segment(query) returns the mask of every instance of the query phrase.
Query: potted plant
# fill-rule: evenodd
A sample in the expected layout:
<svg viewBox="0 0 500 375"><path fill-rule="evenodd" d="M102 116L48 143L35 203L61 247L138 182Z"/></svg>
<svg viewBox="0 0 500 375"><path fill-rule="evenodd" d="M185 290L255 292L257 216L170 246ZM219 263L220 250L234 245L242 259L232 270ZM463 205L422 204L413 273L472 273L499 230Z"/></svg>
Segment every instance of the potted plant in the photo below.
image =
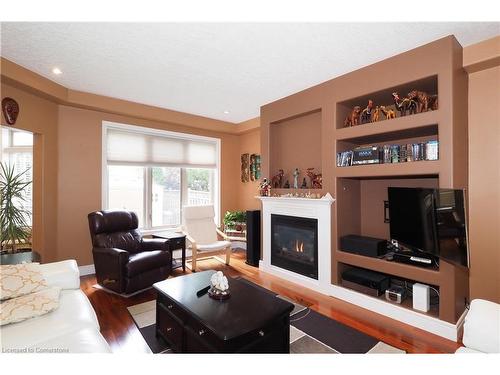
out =
<svg viewBox="0 0 500 375"><path fill-rule="evenodd" d="M224 228L227 232L227 230L232 230L240 232L243 231L246 225L246 212L242 211L227 211L224 216L223 223L224 221Z"/></svg>
<svg viewBox="0 0 500 375"><path fill-rule="evenodd" d="M20 173L16 173L14 167L5 163L0 163L0 264L12 264L32 261L37 260L38 255L32 252L31 245L31 228L27 221L31 214L22 207L22 203L27 201L23 192L32 181L25 181L24 176L27 170Z"/></svg>

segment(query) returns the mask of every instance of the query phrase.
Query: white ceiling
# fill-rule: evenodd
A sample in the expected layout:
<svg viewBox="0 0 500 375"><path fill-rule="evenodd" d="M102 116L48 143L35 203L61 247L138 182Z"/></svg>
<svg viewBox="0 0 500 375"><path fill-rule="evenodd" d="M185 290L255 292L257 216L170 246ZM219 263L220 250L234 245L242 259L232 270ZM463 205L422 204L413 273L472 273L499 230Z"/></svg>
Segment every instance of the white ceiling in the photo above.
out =
<svg viewBox="0 0 500 375"><path fill-rule="evenodd" d="M258 116L260 106L303 89L453 33L462 45L466 46L500 34L500 23L248 23L12 23L1 23L1 56L17 63L71 89L103 95L237 123ZM57 77L50 71L57 66L64 73Z"/></svg>

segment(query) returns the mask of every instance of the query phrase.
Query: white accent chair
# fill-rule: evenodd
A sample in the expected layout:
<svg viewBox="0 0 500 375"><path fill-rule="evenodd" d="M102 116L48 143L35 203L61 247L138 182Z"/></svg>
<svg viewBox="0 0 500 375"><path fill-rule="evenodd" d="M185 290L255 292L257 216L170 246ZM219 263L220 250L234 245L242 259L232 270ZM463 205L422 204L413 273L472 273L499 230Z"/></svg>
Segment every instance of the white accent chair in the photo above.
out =
<svg viewBox="0 0 500 375"><path fill-rule="evenodd" d="M191 267L187 266L194 272L196 271L197 261L210 258L214 258L222 262L225 262L215 255L225 251L226 257L225 264L229 265L231 253L231 244L226 235L217 228L214 220L215 214L213 205L205 206L183 206L183 231L186 236L187 242L192 252Z"/></svg>
<svg viewBox="0 0 500 375"><path fill-rule="evenodd" d="M464 346L457 349L456 353L500 353L500 305L486 300L476 299L471 301L469 310L465 318L464 327L463 342Z"/></svg>

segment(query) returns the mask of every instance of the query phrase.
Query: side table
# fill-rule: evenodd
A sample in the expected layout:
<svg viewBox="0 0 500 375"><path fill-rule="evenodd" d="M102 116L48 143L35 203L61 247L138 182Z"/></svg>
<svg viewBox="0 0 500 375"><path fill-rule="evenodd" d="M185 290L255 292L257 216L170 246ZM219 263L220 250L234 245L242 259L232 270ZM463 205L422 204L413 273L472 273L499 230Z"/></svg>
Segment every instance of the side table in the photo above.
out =
<svg viewBox="0 0 500 375"><path fill-rule="evenodd" d="M172 256L172 269L178 268L182 266L183 272L185 272L186 250L186 236L182 233L171 231L161 231L163 232L158 232L152 235L153 238L168 239L169 248L171 252ZM178 249L182 249L182 260L181 264L175 264L173 257L173 251Z"/></svg>

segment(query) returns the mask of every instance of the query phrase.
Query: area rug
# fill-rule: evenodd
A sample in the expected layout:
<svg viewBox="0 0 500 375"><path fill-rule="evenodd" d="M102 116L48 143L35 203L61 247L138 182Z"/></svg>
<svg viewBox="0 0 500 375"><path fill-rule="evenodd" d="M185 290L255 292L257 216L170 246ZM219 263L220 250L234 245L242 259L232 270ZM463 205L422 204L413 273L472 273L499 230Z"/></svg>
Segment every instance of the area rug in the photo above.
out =
<svg viewBox="0 0 500 375"><path fill-rule="evenodd" d="M290 353L297 354L317 354L324 353L359 354L370 353L393 354L405 354L405 352L382 342L372 337L327 317L318 313L283 296L280 296L245 279L240 279L280 298L284 299L294 304L294 309L290 315ZM167 343L161 338L155 336L156 324L156 300L145 302L127 308L142 335L153 353L172 353Z"/></svg>

